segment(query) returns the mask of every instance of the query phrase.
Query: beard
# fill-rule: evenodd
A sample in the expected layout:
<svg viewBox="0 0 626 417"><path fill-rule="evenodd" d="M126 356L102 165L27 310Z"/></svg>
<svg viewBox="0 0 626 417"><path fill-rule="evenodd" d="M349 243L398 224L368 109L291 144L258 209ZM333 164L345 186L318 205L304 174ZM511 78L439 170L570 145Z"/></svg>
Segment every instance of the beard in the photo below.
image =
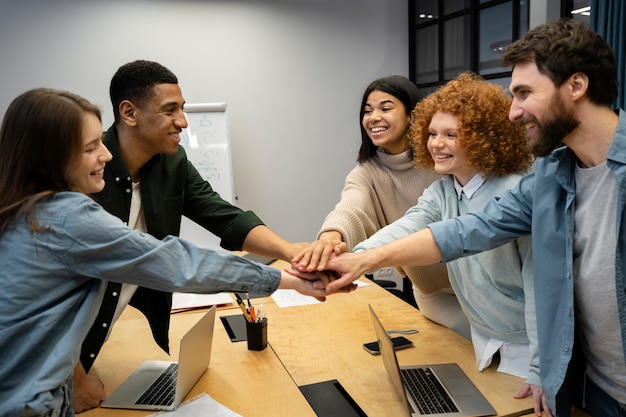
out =
<svg viewBox="0 0 626 417"><path fill-rule="evenodd" d="M579 126L580 122L570 110L566 109L562 102L558 93L555 93L549 107L549 111L545 120L541 125L534 116L529 120L527 119L524 124L532 120L538 127L539 133L537 139L528 141L528 147L531 153L537 157L543 157L549 155L553 150L562 145L563 139L570 133Z"/></svg>

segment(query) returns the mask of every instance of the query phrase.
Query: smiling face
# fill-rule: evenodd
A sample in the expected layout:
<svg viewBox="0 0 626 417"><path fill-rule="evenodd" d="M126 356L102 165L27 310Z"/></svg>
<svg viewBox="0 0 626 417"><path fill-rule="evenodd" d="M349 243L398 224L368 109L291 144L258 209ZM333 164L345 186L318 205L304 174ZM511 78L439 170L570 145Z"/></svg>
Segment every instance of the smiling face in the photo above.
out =
<svg viewBox="0 0 626 417"><path fill-rule="evenodd" d="M180 133L188 124L183 111L184 99L179 84L156 84L153 89L154 94L144 105L133 105L135 113L138 139L137 144L149 155L165 154L172 155L177 152L180 141Z"/></svg>
<svg viewBox="0 0 626 417"><path fill-rule="evenodd" d="M407 132L410 116L407 115L405 107L401 101L395 97L387 93L377 90L369 93L364 109L362 124L369 137L375 145L382 148L389 154L398 154L407 150L409 146L408 143Z"/></svg>
<svg viewBox="0 0 626 417"><path fill-rule="evenodd" d="M574 130L579 124L571 108L563 101L561 90L557 88L549 77L540 73L535 62L517 64L513 70L510 88L513 98L509 114L509 119L519 124L524 128L529 150L536 156L545 156L566 140L566 136Z"/></svg>
<svg viewBox="0 0 626 417"><path fill-rule="evenodd" d="M105 164L112 159L112 155L104 145L102 141L102 126L100 121L97 116L91 113L85 113L83 125L82 142L82 151L78 160L72 163L68 169L67 178L72 191L81 192L87 194L99 192L103 190L105 183L103 177Z"/></svg>
<svg viewBox="0 0 626 417"><path fill-rule="evenodd" d="M444 174L453 175L462 186L468 183L477 171L470 167L464 151L460 143L461 139L457 136L458 122L458 118L449 113L438 111L433 116L429 125L429 137L427 143L427 148L434 162L434 168L437 173Z"/></svg>

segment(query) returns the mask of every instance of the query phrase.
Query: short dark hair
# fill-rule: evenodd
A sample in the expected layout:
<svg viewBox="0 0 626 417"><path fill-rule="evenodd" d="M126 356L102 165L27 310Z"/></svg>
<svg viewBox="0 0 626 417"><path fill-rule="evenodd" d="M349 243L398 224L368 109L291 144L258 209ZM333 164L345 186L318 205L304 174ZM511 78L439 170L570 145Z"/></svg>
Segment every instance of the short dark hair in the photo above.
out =
<svg viewBox="0 0 626 417"><path fill-rule="evenodd" d="M504 52L501 61L504 66L513 67L519 63L534 62L541 73L549 77L558 88L571 76L577 72L585 73L589 80L587 95L592 102L603 105L611 105L617 97L618 91L616 60L615 55L609 44L585 23L568 18L564 18L537 26L526 33L524 37L511 44Z"/></svg>
<svg viewBox="0 0 626 417"><path fill-rule="evenodd" d="M25 213L27 222L33 231L38 229L31 211L36 202L57 192L71 190L67 176L67 169L81 154L83 147L83 127L85 114L94 114L100 121L101 115L99 108L81 96L65 91L46 88L39 88L25 92L12 101L5 114L0 130L0 233L20 215Z"/></svg>
<svg viewBox="0 0 626 417"><path fill-rule="evenodd" d="M403 103L407 116L410 116L411 112L414 107L421 99L421 95L417 86L411 81L405 77L397 75L393 75L377 79L369 84L363 94L359 115L359 124L362 138L362 142L358 156L357 161L361 163L373 157L376 153L377 147L368 136L366 131L362 124L362 122L368 97L374 91L381 91L397 98Z"/></svg>
<svg viewBox="0 0 626 417"><path fill-rule="evenodd" d="M178 84L178 79L170 70L157 62L142 60L136 60L120 67L114 75L111 81L109 91L114 113L114 118L117 123L120 119L119 106L122 101L128 100L140 106L153 96L153 87L158 84Z"/></svg>

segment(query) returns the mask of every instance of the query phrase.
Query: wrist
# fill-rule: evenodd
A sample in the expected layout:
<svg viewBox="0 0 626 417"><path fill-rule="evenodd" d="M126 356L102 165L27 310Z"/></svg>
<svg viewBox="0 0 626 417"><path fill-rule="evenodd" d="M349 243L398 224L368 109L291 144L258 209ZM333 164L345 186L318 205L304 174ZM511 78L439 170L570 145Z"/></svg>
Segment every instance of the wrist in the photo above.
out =
<svg viewBox="0 0 626 417"><path fill-rule="evenodd" d="M292 276L292 275L288 273L283 270L281 270L280 280L277 289L296 289L295 286L295 280L298 279Z"/></svg>
<svg viewBox="0 0 626 417"><path fill-rule="evenodd" d="M373 272L383 267L388 266L388 263L385 262L386 256L380 246L379 248L374 248L360 252L359 253L362 257L363 266L366 272Z"/></svg>
<svg viewBox="0 0 626 417"><path fill-rule="evenodd" d="M341 242L343 241L343 237L341 233L337 231L331 230L330 231L326 231L320 234L318 240L332 241L337 242Z"/></svg>

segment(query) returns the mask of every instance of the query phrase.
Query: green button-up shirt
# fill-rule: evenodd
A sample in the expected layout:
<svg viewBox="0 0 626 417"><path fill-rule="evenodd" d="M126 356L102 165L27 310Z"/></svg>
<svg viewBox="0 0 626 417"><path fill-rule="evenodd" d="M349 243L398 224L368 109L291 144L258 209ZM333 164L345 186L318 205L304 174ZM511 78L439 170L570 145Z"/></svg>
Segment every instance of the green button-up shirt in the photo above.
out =
<svg viewBox="0 0 626 417"><path fill-rule="evenodd" d="M220 238L220 245L226 250L241 250L245 238L251 229L264 223L252 212L241 210L221 198L201 176L189 160L182 146L175 155L156 155L142 167L139 173L142 205L148 233L160 239L168 235L179 235L183 214ZM106 184L103 191L92 196L109 212L128 224L132 192L132 180L121 156L114 125L104 135L103 140L113 157L106 167L104 176ZM168 352L168 333L172 294L139 287L129 303L142 311L149 321L155 340L160 347ZM83 345L81 360L86 371L91 367L106 337L119 297L120 284L109 283L99 314Z"/></svg>

